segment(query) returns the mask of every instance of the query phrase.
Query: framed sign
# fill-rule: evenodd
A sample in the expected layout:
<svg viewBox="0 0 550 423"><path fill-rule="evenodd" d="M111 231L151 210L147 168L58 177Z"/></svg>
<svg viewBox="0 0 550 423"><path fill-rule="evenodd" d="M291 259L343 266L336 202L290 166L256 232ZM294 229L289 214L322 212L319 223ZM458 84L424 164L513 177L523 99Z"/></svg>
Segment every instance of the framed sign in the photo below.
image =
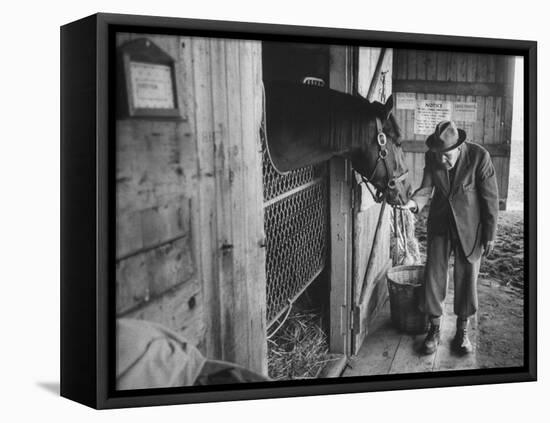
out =
<svg viewBox="0 0 550 423"><path fill-rule="evenodd" d="M145 38L138 38L121 45L118 53L122 62L119 70L120 76L123 80L119 85L120 94L119 107L119 114L131 117L152 118L175 118L180 117L177 96L174 59L151 41Z"/></svg>
<svg viewBox="0 0 550 423"><path fill-rule="evenodd" d="M536 148L536 42L104 14L98 14L61 27L61 135L61 395L92 407L106 408L526 381L536 380Z"/></svg>

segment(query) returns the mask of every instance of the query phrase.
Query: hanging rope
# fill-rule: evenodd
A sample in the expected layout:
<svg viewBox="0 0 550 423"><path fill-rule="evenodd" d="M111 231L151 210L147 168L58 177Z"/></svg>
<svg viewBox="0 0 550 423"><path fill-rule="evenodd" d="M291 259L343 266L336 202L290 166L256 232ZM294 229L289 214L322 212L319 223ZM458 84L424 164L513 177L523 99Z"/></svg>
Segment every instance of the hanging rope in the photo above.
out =
<svg viewBox="0 0 550 423"><path fill-rule="evenodd" d="M404 220L403 213L404 215L404 211L403 209L399 209L400 215L401 229L400 233L401 232L403 239L403 249L405 257L409 256L408 255L408 246L407 231Z"/></svg>

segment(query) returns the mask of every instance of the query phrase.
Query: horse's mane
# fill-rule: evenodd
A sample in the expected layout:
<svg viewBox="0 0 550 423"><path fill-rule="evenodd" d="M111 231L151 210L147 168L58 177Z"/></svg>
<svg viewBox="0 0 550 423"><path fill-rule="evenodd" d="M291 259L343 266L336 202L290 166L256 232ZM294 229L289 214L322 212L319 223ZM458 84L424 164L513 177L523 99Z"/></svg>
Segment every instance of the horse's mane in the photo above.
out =
<svg viewBox="0 0 550 423"><path fill-rule="evenodd" d="M397 146L401 146L402 132L402 131L393 113L390 113L386 122L390 124L385 126L384 129L389 132L390 137Z"/></svg>
<svg viewBox="0 0 550 423"><path fill-rule="evenodd" d="M389 115L385 105L377 101L371 102L359 96L354 96L326 88L315 87L284 81L264 82L265 92L265 109L266 135L269 153L275 168L282 172L326 160L333 156L354 150L367 148L366 144L376 137L376 117L386 124L384 128L393 140L400 138L400 130L393 116Z"/></svg>

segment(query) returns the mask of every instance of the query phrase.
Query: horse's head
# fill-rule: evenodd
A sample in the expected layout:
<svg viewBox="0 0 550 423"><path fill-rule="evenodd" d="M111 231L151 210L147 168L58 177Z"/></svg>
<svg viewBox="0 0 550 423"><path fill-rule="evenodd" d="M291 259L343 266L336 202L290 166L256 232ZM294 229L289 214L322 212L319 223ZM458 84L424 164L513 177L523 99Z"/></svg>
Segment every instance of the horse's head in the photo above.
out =
<svg viewBox="0 0 550 423"><path fill-rule="evenodd" d="M376 102L372 104L376 109L376 129L374 136L370 137L362 147L354 151L351 157L353 167L376 188L380 196L385 195L387 202L392 205L401 205L406 203L412 193L411 185L407 177L408 172L400 142L401 132L395 118L392 113L393 105L393 99L391 95L387 102L383 104Z"/></svg>
<svg viewBox="0 0 550 423"><path fill-rule="evenodd" d="M298 168L326 161L335 156L340 156L351 159L354 169L376 187L379 192L385 194L386 201L393 205L404 204L410 195L411 187L406 178L407 170L399 141L401 133L396 121L392 114L393 102L391 95L386 104L375 102L371 103L361 96L353 96L333 90L279 81L275 82L265 83L266 101L266 133L268 153L274 168L282 174Z"/></svg>

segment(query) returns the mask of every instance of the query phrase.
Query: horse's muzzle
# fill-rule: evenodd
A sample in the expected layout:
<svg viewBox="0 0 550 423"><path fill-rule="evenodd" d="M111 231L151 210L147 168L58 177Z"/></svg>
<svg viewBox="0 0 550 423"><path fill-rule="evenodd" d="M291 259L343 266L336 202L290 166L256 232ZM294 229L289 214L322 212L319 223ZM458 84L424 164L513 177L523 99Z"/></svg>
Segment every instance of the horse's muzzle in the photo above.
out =
<svg viewBox="0 0 550 423"><path fill-rule="evenodd" d="M408 200L412 192L410 184L405 183L408 175L408 170L401 175L397 177L392 179L388 182L387 189L388 189L387 196L387 201L392 205L401 205L405 204Z"/></svg>

